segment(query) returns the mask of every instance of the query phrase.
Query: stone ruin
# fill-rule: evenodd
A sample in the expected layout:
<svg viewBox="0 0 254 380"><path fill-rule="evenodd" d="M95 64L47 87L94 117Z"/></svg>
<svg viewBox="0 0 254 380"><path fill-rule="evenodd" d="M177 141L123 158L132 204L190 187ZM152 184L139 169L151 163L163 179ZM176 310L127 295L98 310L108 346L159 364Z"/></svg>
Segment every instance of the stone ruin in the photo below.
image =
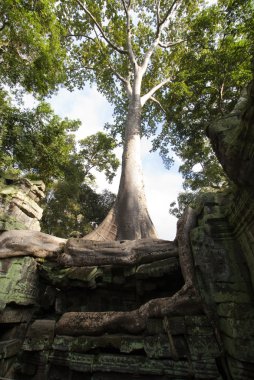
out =
<svg viewBox="0 0 254 380"><path fill-rule="evenodd" d="M17 180L6 178L0 176L0 231L12 230L16 229L21 230L27 229L36 231L40 231L40 224L39 222L42 216L43 210L38 204L44 197L45 186L42 181L31 181L25 178L23 179Z"/></svg>
<svg viewBox="0 0 254 380"><path fill-rule="evenodd" d="M43 185L25 181L18 183L26 194L1 188L1 193L5 199L1 204L2 214L11 215L12 224L1 218L0 251L0 377L18 380L105 380L109 379L180 380L191 379L222 380L254 380L254 183L254 95L253 85L232 113L209 127L208 134L226 172L235 183L233 191L204 194L195 210L188 209L178 223L177 235L174 241L147 239L135 241L93 242L80 238L60 239L37 231L41 213L34 202L42 197ZM6 193L8 197L11 207L6 204Z"/></svg>

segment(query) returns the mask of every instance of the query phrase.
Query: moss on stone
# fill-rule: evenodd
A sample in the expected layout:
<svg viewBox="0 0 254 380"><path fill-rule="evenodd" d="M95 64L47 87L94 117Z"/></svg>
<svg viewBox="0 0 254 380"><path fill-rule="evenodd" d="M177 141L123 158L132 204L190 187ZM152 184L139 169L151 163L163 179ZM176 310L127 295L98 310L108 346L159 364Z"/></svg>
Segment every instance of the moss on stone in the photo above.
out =
<svg viewBox="0 0 254 380"><path fill-rule="evenodd" d="M27 257L20 258L2 259L0 262L0 268L1 273L0 278L0 296L2 307L9 303L13 302L18 305L31 305L36 303L39 289L38 288L38 279L36 270L37 266L36 262L33 258Z"/></svg>

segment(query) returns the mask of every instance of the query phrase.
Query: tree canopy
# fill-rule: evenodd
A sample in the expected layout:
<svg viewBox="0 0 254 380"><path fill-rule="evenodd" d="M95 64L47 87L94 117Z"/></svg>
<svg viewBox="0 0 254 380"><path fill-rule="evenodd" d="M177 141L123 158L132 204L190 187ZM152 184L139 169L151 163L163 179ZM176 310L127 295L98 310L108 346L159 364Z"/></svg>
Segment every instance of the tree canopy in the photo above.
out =
<svg viewBox="0 0 254 380"><path fill-rule="evenodd" d="M179 67L179 71L175 81L175 90L168 95L165 106L167 113L166 119L161 132L154 141L154 149L161 149L163 154L168 154L168 146L172 147L173 151L181 158L182 162L180 169L184 179L184 187L187 193L181 193L178 198L178 208L174 201L170 206L170 213L179 217L187 204L192 204L198 193L209 190L213 191L230 185L227 178L214 153L206 136L206 128L214 120L232 111L243 89L252 78L251 61L253 56L254 10L254 5L252 1L219 1L203 11L192 21L188 51L183 54ZM198 164L200 170L195 170Z"/></svg>
<svg viewBox="0 0 254 380"><path fill-rule="evenodd" d="M59 19L65 30L65 42L69 55L68 83L70 87L83 87L86 82L95 83L99 91L105 95L108 100L116 106L116 114L122 122L117 124L120 130L125 119L127 111L127 100L134 80L133 63L143 65L142 105L150 99L157 103L153 96L155 92L173 80L174 74L177 70L173 63L176 58L176 47L184 42L188 32L187 21L187 13L192 14L198 11L196 4L203 2L201 0L195 1L129 1L123 0L101 1L62 0L58 8ZM147 109L142 119L146 120L146 112L150 115L152 111Z"/></svg>
<svg viewBox="0 0 254 380"><path fill-rule="evenodd" d="M57 88L58 84L63 82L66 76L65 69L66 60L67 56L62 44L63 29L57 17L56 12L57 0L40 0L36 1L16 0L1 0L0 5L0 82L1 88L4 84L13 87L18 85L22 88L36 94L41 94L45 95Z"/></svg>
<svg viewBox="0 0 254 380"><path fill-rule="evenodd" d="M107 126L113 135L123 134L128 105L128 97L125 89L132 86L134 76L128 56L129 43L138 64L142 63L145 56L149 61L142 83L142 92L143 96L162 84L142 110L142 134L150 137L159 132L158 136L154 141L154 149L159 149L166 166L170 167L172 162L168 147L170 143L174 152L184 161L180 169L185 179L185 187L195 190L201 187L218 186L226 180L205 136L205 130L208 122L232 109L241 90L251 77L251 61L253 34L253 4L251 0L241 1L219 0L210 4L204 1L104 1L91 1L74 0L61 2L60 19L65 28L66 36L66 46L70 54L68 85L82 87L86 82L96 83L97 87L115 107L113 124ZM155 47L158 30L168 16L167 22L160 35L160 43ZM197 162L201 164L202 169L195 173L192 169ZM129 8L129 19L125 16Z"/></svg>
<svg viewBox="0 0 254 380"><path fill-rule="evenodd" d="M46 198L42 222L42 231L62 237L70 236L73 231L83 236L93 230L92 226L98 225L105 217L112 207L115 200L115 195L106 190L99 194L94 190L95 179L94 172L96 170L104 173L107 180L111 181L115 175L119 162L113 151L116 146L115 140L101 132L99 132L80 141L80 150L73 155L63 169L64 173L64 177L55 182Z"/></svg>
<svg viewBox="0 0 254 380"><path fill-rule="evenodd" d="M0 175L7 177L25 176L34 179L41 179L47 184L47 192L43 207L44 213L41 226L43 231L52 234L63 237L67 237L74 231L84 234L92 230L91 222L97 224L101 222L111 207L115 197L112 193L106 191L98 195L94 189L95 181L94 170L104 172L107 180L111 181L120 163L113 151L116 146L114 139L101 132L79 141L80 146L77 150L74 133L80 125L80 121L74 120L62 119L54 113L49 104L42 102L33 109L22 109L12 103L7 94L2 91L0 107Z"/></svg>
<svg viewBox="0 0 254 380"><path fill-rule="evenodd" d="M216 188L224 184L227 180L211 148L205 132L209 123L218 118L230 112L234 107L241 92L251 78L251 59L253 55L254 7L253 1L227 1L221 0L214 4L200 11L189 24L190 31L187 48L182 50L177 73L171 86L171 90L161 101L166 112L166 118L161 132L154 141L154 149L160 148L163 154L167 154L169 144L173 150L183 161L180 170L185 180L184 185L186 189L196 191L202 188ZM196 164L200 164L200 169L197 173L192 169Z"/></svg>
<svg viewBox="0 0 254 380"><path fill-rule="evenodd" d="M94 175L92 171L93 169L104 173L108 181L111 182L115 175L117 170L120 163L115 154L114 150L117 146L116 141L111 137L102 132L98 132L95 134L87 137L79 141L79 145L80 147L78 156L82 164L84 173L84 177L88 180L92 181L95 179Z"/></svg>
<svg viewBox="0 0 254 380"><path fill-rule="evenodd" d="M0 171L15 175L19 174L39 177L48 185L53 180L64 176L64 167L69 161L71 156L75 151L75 140L73 132L79 127L80 122L76 120L61 119L59 116L55 115L49 104L43 102L33 109L22 109L17 106L13 105L9 97L2 91L0 99L0 121L1 125L0 134Z"/></svg>
<svg viewBox="0 0 254 380"><path fill-rule="evenodd" d="M95 3L91 1L73 0L68 2L62 1L59 16L66 30L66 46L70 55L69 85L82 87L84 82L95 82L98 88L115 107L115 123L109 127L114 134L120 133L124 141L124 157L126 157L128 141L131 131L129 126L132 111L136 114L136 119L131 122L135 124L141 114L134 105L134 94L139 94L142 109L141 127L137 126L137 132L147 136L155 134L158 126L163 122L162 131L154 141L154 149L160 148L161 154L168 167L172 161L168 153L168 144L172 143L173 149L183 161L180 169L185 179L185 187L195 191L203 187L217 188L227 181L211 149L205 134L205 129L208 122L231 109L243 86L250 77L250 60L253 19L253 2L220 0L215 4L210 5L201 0L191 1L177 0L167 1L129 1L125 0L99 1ZM125 212L124 208L119 206L119 202L132 203L139 210L139 204L120 195L118 199L117 214ZM198 172L192 170L198 162L202 169ZM127 187L121 183L119 191L124 192ZM138 191L128 188L129 193ZM126 163L123 159L123 172Z"/></svg>
<svg viewBox="0 0 254 380"><path fill-rule="evenodd" d="M73 236L80 237L89 233L101 223L113 205L115 200L115 195L106 189L102 193L98 193L91 187L84 182L78 183L74 176L72 174L71 181L60 181L54 189L52 193L48 195L45 204L41 225L42 231L56 236L65 238Z"/></svg>

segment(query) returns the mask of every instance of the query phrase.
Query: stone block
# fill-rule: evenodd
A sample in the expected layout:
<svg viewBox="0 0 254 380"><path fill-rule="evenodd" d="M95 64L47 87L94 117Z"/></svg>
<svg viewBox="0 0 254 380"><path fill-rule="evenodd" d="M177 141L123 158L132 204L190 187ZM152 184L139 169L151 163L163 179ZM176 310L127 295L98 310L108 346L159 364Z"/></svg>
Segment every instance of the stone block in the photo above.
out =
<svg viewBox="0 0 254 380"><path fill-rule="evenodd" d="M17 355L20 351L22 343L22 341L18 339L10 339L12 340L0 341L0 359L4 359L12 357Z"/></svg>
<svg viewBox="0 0 254 380"><path fill-rule="evenodd" d="M222 334L222 339L227 353L232 357L237 360L249 363L254 364L254 342L253 338L249 339L251 338L244 336L240 338L233 338L228 336L224 334Z"/></svg>
<svg viewBox="0 0 254 380"><path fill-rule="evenodd" d="M21 308L9 307L7 306L2 312L0 315L0 322L1 324L16 323L14 324L31 321L30 320L31 318L34 310L31 308L26 308L28 307Z"/></svg>
<svg viewBox="0 0 254 380"><path fill-rule="evenodd" d="M37 301L39 285L38 286L37 266L36 262L33 258L29 257L24 257L20 258L14 258L2 259L0 262L0 298L2 302L2 306L8 303L12 302L18 305L34 305Z"/></svg>
<svg viewBox="0 0 254 380"><path fill-rule="evenodd" d="M254 319L254 309L253 304L249 303L239 303L230 302L226 303L222 303L217 306L217 312L219 316L229 318L233 318L241 320L248 319Z"/></svg>
<svg viewBox="0 0 254 380"><path fill-rule="evenodd" d="M38 351L50 349L52 345L54 339L55 331L55 320L49 320L43 319L45 320L35 320L29 327L23 344L22 349L26 351Z"/></svg>
<svg viewBox="0 0 254 380"><path fill-rule="evenodd" d="M241 320L233 318L224 318L220 317L219 322L220 330L226 335L227 335L232 338L237 338L248 337L250 340L254 338L254 323L253 319L245 319Z"/></svg>

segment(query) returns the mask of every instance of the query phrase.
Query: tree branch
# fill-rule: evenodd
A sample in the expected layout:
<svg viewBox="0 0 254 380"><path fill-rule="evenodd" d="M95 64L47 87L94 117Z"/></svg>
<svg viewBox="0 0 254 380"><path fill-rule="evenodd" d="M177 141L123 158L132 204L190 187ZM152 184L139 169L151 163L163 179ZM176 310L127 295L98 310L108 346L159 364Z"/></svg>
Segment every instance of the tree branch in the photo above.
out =
<svg viewBox="0 0 254 380"><path fill-rule="evenodd" d="M129 0L128 4L128 8L126 5L125 0L121 0L121 1L123 5L126 16L127 26L127 40L128 54L131 62L135 67L137 64L137 63L135 55L132 48L131 35L132 37L131 31L130 18L131 0Z"/></svg>
<svg viewBox="0 0 254 380"><path fill-rule="evenodd" d="M0 28L0 32L4 30L4 29L8 23L6 20L4 20L1 27Z"/></svg>
<svg viewBox="0 0 254 380"><path fill-rule="evenodd" d="M73 37L80 38L78 37L82 38L85 38L94 42L96 42L95 39L95 38L85 35L79 34L70 34L72 33L68 34L65 36L66 38Z"/></svg>
<svg viewBox="0 0 254 380"><path fill-rule="evenodd" d="M96 70L96 66L92 67L93 66L82 66L82 68L89 70L91 70L95 71Z"/></svg>
<svg viewBox="0 0 254 380"><path fill-rule="evenodd" d="M163 48L168 48L176 45L181 43L185 41L185 39L184 41L183 39L178 41L172 42L164 43L160 41L159 41L158 45Z"/></svg>
<svg viewBox="0 0 254 380"><path fill-rule="evenodd" d="M132 92L132 91L131 87L130 82L114 69L110 62L110 60L108 64L113 73L124 85L125 86L128 97L130 97ZM98 37L97 31L96 31L94 27L94 31L101 47L101 49L103 48L102 43Z"/></svg>
<svg viewBox="0 0 254 380"><path fill-rule="evenodd" d="M149 49L146 51L142 65L141 64L142 69L142 73L144 74L146 70L150 59L156 47L158 46L159 42L159 35L151 45Z"/></svg>
<svg viewBox="0 0 254 380"><path fill-rule="evenodd" d="M125 50L120 48L113 43L106 35L102 27L97 21L93 15L87 8L80 0L76 0L76 1L83 10L92 20L100 32L103 38L107 43L110 47L111 47L116 51L122 54L128 54L128 51Z"/></svg>
<svg viewBox="0 0 254 380"><path fill-rule="evenodd" d="M155 39L148 50L146 52L144 56L144 60L141 67L142 67L142 74L143 76L146 70L150 59L157 46L164 47L164 48L172 46L181 42L177 41L176 43L172 42L165 44L161 41L160 40L161 34L166 25L166 23L169 19L169 18L173 11L175 6L180 0L174 0L165 15L163 19L161 21L160 12L160 0L157 0L156 4L157 22L157 29Z"/></svg>
<svg viewBox="0 0 254 380"><path fill-rule="evenodd" d="M66 70L68 72L73 72L77 71L81 69L80 67L67 67ZM96 67L86 66L82 66L82 69L90 70L92 71L96 71Z"/></svg>
<svg viewBox="0 0 254 380"><path fill-rule="evenodd" d="M177 3L178 2L182 0L174 0L169 8L161 22L160 21L158 25L157 36L164 27L170 16L174 9L174 7Z"/></svg>
<svg viewBox="0 0 254 380"><path fill-rule="evenodd" d="M165 45L160 41L160 37L163 29L165 27L166 23L170 16L175 6L179 0L174 0L173 2L166 13L166 14L161 22L160 19L160 0L158 0L157 3L157 27L156 36L154 42L152 43L150 47L145 54L143 64L142 62L142 67L143 75L146 70L150 59L154 51L158 45L162 47L166 47L161 45ZM173 46L172 44L167 47Z"/></svg>
<svg viewBox="0 0 254 380"><path fill-rule="evenodd" d="M158 84L159 85L154 86L149 92L141 97L141 105L143 108L143 106L147 101L148 100L154 95L157 90L158 90L166 84L172 79L170 78L168 78L166 79Z"/></svg>
<svg viewBox="0 0 254 380"><path fill-rule="evenodd" d="M129 98L131 97L132 93L132 88L129 80L120 75L117 71L113 69L111 65L110 66L110 67L112 70L115 76L124 84L128 97Z"/></svg>
<svg viewBox="0 0 254 380"><path fill-rule="evenodd" d="M126 14L127 17L128 15L128 11L126 5L125 0L121 0L122 3ZM129 5L128 6L129 8Z"/></svg>
<svg viewBox="0 0 254 380"><path fill-rule="evenodd" d="M124 85L125 86L128 97L130 97L132 93L132 90L131 85L129 80L125 78L113 68L109 60L109 66L113 73ZM98 37L97 31L94 28L94 31L101 47L101 49L103 48L102 43Z"/></svg>
<svg viewBox="0 0 254 380"><path fill-rule="evenodd" d="M160 21L160 0L157 0L156 5L156 10L157 22L157 26L159 25Z"/></svg>
<svg viewBox="0 0 254 380"><path fill-rule="evenodd" d="M166 114L166 111L160 102L160 101L155 98L156 97L151 96L150 99L151 100L155 103L158 104L162 111Z"/></svg>

